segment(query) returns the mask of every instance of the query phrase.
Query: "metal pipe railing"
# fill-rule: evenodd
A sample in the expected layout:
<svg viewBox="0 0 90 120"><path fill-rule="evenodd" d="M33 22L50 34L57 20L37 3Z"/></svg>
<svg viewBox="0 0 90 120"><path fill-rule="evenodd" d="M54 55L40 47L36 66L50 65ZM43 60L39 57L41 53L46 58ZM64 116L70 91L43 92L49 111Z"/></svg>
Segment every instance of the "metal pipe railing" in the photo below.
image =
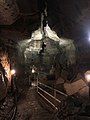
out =
<svg viewBox="0 0 90 120"><path fill-rule="evenodd" d="M58 90L51 87L40 82L37 83L40 84L46 87L59 93L62 95L64 95L66 98L68 95Z"/></svg>
<svg viewBox="0 0 90 120"><path fill-rule="evenodd" d="M49 100L43 95L39 92L37 93L41 96L49 103L57 110L59 109Z"/></svg>
<svg viewBox="0 0 90 120"><path fill-rule="evenodd" d="M59 103L61 103L61 102L57 97L56 99L56 94L59 93L59 94L64 96L65 97L69 96L68 95L60 91L49 86L38 81L38 78L37 81L37 90L38 94L42 97L56 109L58 109L56 105L52 102L48 99L50 98L44 97L46 96L41 93L40 92L41 91L50 97L51 98L55 101ZM43 86L47 88L49 88L49 89L54 91L54 95L52 95L45 90L39 86L39 85ZM39 91L39 90L40 90L40 91Z"/></svg>
<svg viewBox="0 0 90 120"><path fill-rule="evenodd" d="M38 87L39 89L48 95L52 98L56 100L56 101L60 103L61 101L56 98L44 90L42 88Z"/></svg>

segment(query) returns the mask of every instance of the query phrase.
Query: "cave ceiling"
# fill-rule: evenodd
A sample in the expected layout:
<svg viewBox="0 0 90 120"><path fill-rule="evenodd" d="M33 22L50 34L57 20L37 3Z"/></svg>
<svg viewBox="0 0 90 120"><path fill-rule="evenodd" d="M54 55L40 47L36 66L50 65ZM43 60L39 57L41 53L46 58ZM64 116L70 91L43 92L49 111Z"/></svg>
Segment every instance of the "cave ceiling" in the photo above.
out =
<svg viewBox="0 0 90 120"><path fill-rule="evenodd" d="M41 24L41 14L46 12L45 11L45 10L47 11L46 14L48 16L44 16L43 24L46 25L46 21L48 21L48 24L51 29L56 32L57 35L62 38L66 38L66 40L72 39L72 40L80 46L81 46L82 43L84 47L86 43L89 47L90 35L90 0L0 0L0 39L4 39L4 41L9 41L7 42L8 44L10 39L11 40L15 42L15 43L21 41L31 39L32 33L33 32L39 28L40 28ZM29 48L24 48L27 49Z"/></svg>
<svg viewBox="0 0 90 120"><path fill-rule="evenodd" d="M32 31L33 31L38 28L39 25L40 27L40 13L42 13L45 8L45 4L47 7L47 17L48 23L51 28L56 31L59 36L63 36L69 38L71 38L78 41L81 40L83 41L88 40L90 28L90 1L88 0L67 0L69 1L63 0L14 0L16 1L8 0L1 0L0 3L0 29L2 34L4 34L3 31L8 33L8 31L13 33L17 32L23 36L24 38L21 39L24 39L26 33L26 37L30 37Z"/></svg>

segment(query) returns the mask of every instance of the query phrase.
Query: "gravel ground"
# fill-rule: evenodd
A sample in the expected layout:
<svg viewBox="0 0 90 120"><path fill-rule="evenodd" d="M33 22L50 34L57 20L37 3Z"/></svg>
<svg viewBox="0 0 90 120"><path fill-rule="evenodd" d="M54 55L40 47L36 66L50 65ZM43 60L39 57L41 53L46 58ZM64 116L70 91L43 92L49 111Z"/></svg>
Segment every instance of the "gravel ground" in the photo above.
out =
<svg viewBox="0 0 90 120"><path fill-rule="evenodd" d="M38 99L37 96L36 92L35 87L32 87L28 88L29 89L23 91L21 96L18 102L17 109L17 114L15 120L49 120L51 117L51 113L48 113L50 112L46 110L41 106L40 106L37 99Z"/></svg>
<svg viewBox="0 0 90 120"><path fill-rule="evenodd" d="M15 106L14 101L14 97L11 95L7 94L6 98L2 101L4 102L1 102L0 107L0 120L11 120L12 116L13 116L13 112L15 107L14 104Z"/></svg>

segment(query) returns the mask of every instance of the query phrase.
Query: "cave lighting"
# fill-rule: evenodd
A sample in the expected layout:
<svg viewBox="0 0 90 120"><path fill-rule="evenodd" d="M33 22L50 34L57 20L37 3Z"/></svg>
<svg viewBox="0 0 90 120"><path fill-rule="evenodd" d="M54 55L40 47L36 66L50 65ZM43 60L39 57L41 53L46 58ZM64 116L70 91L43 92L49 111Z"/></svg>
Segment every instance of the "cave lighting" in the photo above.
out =
<svg viewBox="0 0 90 120"><path fill-rule="evenodd" d="M90 42L90 35L88 41Z"/></svg>
<svg viewBox="0 0 90 120"><path fill-rule="evenodd" d="M32 73L35 73L35 71L36 70L32 69Z"/></svg>
<svg viewBox="0 0 90 120"><path fill-rule="evenodd" d="M87 42L90 43L90 28L89 28L85 31L87 31ZM89 27L89 26L88 25L88 27Z"/></svg>
<svg viewBox="0 0 90 120"><path fill-rule="evenodd" d="M90 71L87 71L85 74L85 78L90 85Z"/></svg>
<svg viewBox="0 0 90 120"><path fill-rule="evenodd" d="M34 73L38 70L37 69L33 64L31 72Z"/></svg>
<svg viewBox="0 0 90 120"><path fill-rule="evenodd" d="M90 70L85 73L85 78L87 81L87 82L89 89L89 101L90 99Z"/></svg>
<svg viewBox="0 0 90 120"><path fill-rule="evenodd" d="M11 75L14 75L16 72L13 68L11 71Z"/></svg>

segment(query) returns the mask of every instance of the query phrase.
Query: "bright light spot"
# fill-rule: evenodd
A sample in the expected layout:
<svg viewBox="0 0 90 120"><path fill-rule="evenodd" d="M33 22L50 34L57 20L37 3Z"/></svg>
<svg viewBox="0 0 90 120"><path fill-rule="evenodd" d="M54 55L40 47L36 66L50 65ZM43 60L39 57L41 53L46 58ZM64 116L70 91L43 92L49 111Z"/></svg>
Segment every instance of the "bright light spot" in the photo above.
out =
<svg viewBox="0 0 90 120"><path fill-rule="evenodd" d="M56 41L59 41L60 39L57 35L55 31L52 31L50 27L49 28L48 23L45 28L45 33L46 37L48 37Z"/></svg>
<svg viewBox="0 0 90 120"><path fill-rule="evenodd" d="M86 75L86 79L89 83L90 81L90 74Z"/></svg>
<svg viewBox="0 0 90 120"><path fill-rule="evenodd" d="M90 71L87 71L85 74L85 79L88 81L86 82L90 82Z"/></svg>
<svg viewBox="0 0 90 120"><path fill-rule="evenodd" d="M32 73L35 73L35 71L36 70L32 69Z"/></svg>
<svg viewBox="0 0 90 120"><path fill-rule="evenodd" d="M87 36L87 40L89 44L90 41L90 30L88 29Z"/></svg>
<svg viewBox="0 0 90 120"><path fill-rule="evenodd" d="M32 81L31 86L36 86L36 84L37 83L33 82Z"/></svg>
<svg viewBox="0 0 90 120"><path fill-rule="evenodd" d="M11 71L11 75L14 75L16 72L13 68Z"/></svg>
<svg viewBox="0 0 90 120"><path fill-rule="evenodd" d="M90 35L88 41L90 42Z"/></svg>
<svg viewBox="0 0 90 120"><path fill-rule="evenodd" d="M39 29L33 32L31 38L31 39L36 40L41 40L42 39L42 35L40 27Z"/></svg>

